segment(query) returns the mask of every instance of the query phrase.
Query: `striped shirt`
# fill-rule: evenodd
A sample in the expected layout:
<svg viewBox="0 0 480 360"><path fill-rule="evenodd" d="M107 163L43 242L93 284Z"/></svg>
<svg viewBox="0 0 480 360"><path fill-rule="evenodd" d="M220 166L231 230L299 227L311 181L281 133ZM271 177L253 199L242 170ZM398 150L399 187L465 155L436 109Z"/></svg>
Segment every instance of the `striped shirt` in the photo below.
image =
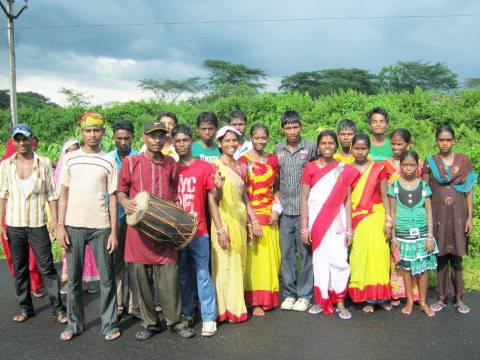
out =
<svg viewBox="0 0 480 360"><path fill-rule="evenodd" d="M300 180L305 166L312 160L316 159L316 146L310 141L301 139L295 151L291 152L288 148L287 143L283 142L277 145L275 149L275 155L277 156L279 168L279 183L280 201L283 209L282 214L294 216L300 214L301 186Z"/></svg>
<svg viewBox="0 0 480 360"><path fill-rule="evenodd" d="M50 161L46 158L41 157L34 153L33 171L29 179L21 180L18 175L15 161L16 154L5 160L0 165L0 198L7 199L6 216L6 225L14 227L26 227L37 228L46 225L48 221L46 207L46 202L56 200L58 197L55 191L55 183L53 175L53 170Z"/></svg>
<svg viewBox="0 0 480 360"><path fill-rule="evenodd" d="M117 189L117 170L114 158L104 152L92 153L87 153L80 149L66 154L60 178L63 186L68 187L68 201L66 215L65 224L70 226L94 229L102 229L110 227L110 217L105 194L114 194Z"/></svg>

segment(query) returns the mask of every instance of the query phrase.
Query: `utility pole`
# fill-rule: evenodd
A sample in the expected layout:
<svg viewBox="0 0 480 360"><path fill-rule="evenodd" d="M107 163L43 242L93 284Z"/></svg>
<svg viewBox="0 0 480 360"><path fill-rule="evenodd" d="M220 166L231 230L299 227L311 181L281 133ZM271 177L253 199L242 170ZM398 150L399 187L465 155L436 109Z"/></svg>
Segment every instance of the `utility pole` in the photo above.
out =
<svg viewBox="0 0 480 360"><path fill-rule="evenodd" d="M14 33L14 20L18 18L21 14L28 6L28 0L24 0L24 4L15 16L14 12L13 7L15 0L7 0L7 7L4 6L2 0L0 0L0 6L7 17L8 24L7 28L8 32L8 44L9 62L10 84L10 102L11 120L12 126L17 125L17 103L16 80L16 67L15 56Z"/></svg>

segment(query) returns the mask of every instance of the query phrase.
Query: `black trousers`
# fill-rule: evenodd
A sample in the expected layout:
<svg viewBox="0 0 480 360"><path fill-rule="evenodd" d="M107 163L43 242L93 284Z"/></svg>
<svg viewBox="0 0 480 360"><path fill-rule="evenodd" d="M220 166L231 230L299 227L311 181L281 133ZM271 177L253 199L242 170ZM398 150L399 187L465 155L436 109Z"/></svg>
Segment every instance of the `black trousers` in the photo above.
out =
<svg viewBox="0 0 480 360"><path fill-rule="evenodd" d="M30 316L33 315L34 311L31 293L29 270L29 244L31 245L47 292L52 306L53 314L56 316L60 311L64 311L60 295L60 282L58 273L54 265L50 237L46 226L37 228L21 227L13 227L7 226L7 230L8 242L10 247L13 265L16 274L15 281L16 295L22 312Z"/></svg>

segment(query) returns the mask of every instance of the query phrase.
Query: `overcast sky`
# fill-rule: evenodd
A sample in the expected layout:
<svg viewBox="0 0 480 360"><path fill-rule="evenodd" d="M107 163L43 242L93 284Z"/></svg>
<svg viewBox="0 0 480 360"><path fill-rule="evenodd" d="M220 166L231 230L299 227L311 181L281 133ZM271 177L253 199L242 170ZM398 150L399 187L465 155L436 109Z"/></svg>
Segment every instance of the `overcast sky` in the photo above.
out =
<svg viewBox="0 0 480 360"><path fill-rule="evenodd" d="M480 77L480 17L374 19L239 23L231 22L173 25L131 25L158 22L184 22L218 20L239 20L293 18L358 17L425 15L480 14L479 0L394 0L386 1L364 0L344 0L328 1L318 0L222 1L88 0L29 0L29 7L16 22L17 81L19 91L37 91L59 103L64 101L58 91L62 87L73 88L94 96L94 103L105 103L150 97L137 89L137 81L143 78L183 78L206 75L201 63L206 59L222 59L264 69L269 75L269 90L275 90L283 76L300 71L342 67L364 68L376 73L384 66L407 60L419 60L444 63L459 76L460 80L471 77ZM0 88L8 88L8 75L6 18L0 13ZM73 28L49 28L47 27L81 25ZM17 0L16 8L24 2Z"/></svg>

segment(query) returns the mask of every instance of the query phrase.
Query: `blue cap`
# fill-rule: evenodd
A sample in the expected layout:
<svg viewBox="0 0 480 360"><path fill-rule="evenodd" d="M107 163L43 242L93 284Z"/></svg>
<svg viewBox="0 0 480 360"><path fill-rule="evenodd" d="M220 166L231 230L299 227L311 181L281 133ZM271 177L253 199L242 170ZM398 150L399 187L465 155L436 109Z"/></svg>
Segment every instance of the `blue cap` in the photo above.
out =
<svg viewBox="0 0 480 360"><path fill-rule="evenodd" d="M18 134L21 134L28 138L32 136L32 131L30 127L28 125L24 124L16 124L12 129L12 137L13 137Z"/></svg>

